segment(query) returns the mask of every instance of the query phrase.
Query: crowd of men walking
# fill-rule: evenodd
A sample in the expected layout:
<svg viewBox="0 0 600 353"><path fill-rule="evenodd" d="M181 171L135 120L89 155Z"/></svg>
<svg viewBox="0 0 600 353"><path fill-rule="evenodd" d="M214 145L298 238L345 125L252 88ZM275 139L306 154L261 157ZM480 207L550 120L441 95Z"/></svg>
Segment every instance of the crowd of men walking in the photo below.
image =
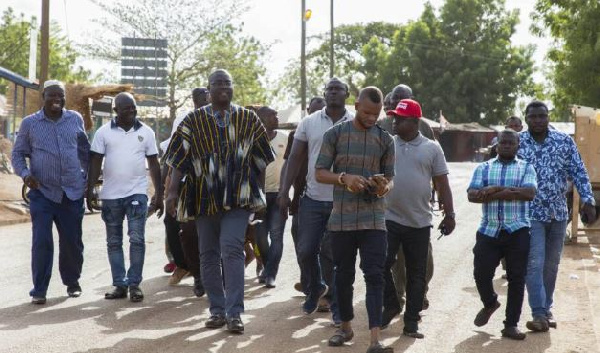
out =
<svg viewBox="0 0 600 353"><path fill-rule="evenodd" d="M171 137L160 145L164 152L161 169L154 131L138 120L135 97L123 92L114 99L116 117L96 131L90 145L79 113L65 109L65 89L60 81L48 81L44 84L42 109L24 119L11 156L14 169L31 191L33 289L29 293L34 304L44 304L52 270L54 222L59 232L59 273L70 297L79 297L83 291L79 284L83 260L82 224L84 192L90 193L102 172L103 184L100 196L113 289L104 295L106 299L130 298L133 303L144 300L142 284L145 253L145 223L149 214L165 215L166 241L176 267L168 282L174 286L186 275L194 276L194 295L208 297L210 316L204 325L210 329L225 327L232 333L244 333L244 273L250 259L256 254L258 282L274 289L284 244L283 236L288 215L292 215L292 235L301 277L295 287L306 295L302 312L330 311L336 329L327 344L338 347L353 339L353 289L357 253L366 284L365 302L371 339L366 352L394 352L379 342L379 334L404 310L402 334L412 338L425 338L419 329L420 313L430 306L426 293L433 274L433 255L430 241L433 224L431 199L437 194L444 217L437 227L442 235L450 235L457 224L445 157L409 88L401 84L386 96L376 87L364 87L356 98L354 115L345 108L349 87L336 77L325 84L323 96L311 99L307 115L288 137L278 130L277 111L267 106L243 107L233 104L234 82L227 70L216 70L210 75L208 88L193 89L194 110L175 119ZM529 129L518 134L511 125L498 136L497 156L477 166L467 192L469 201L482 204L482 219L474 247L474 278L483 306L473 321L475 326L484 326L500 306L492 280L500 260L505 260L508 290L503 337L521 340L527 336L517 328L526 286L533 319L525 324L530 331L544 331L557 326L551 307L568 216L566 200L567 180L572 180L583 200L582 210L588 223L596 220L595 202L587 173L571 137L548 128L548 107L535 100L524 110ZM129 267L125 263L123 249L123 223L126 218L129 241ZM149 198L147 164L155 193ZM388 116L379 119L383 107Z"/></svg>

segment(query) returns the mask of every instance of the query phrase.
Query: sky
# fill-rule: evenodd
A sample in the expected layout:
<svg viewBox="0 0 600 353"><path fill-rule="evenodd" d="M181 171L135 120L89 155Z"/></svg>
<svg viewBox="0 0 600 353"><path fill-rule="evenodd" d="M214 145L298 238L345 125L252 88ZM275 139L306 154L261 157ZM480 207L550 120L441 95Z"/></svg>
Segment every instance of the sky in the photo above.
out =
<svg viewBox="0 0 600 353"><path fill-rule="evenodd" d="M283 73L285 67L289 60L300 56L301 25L299 20L301 13L301 0L248 0L249 9L242 17L244 32L255 37L264 43L272 45L269 57L265 62L269 79L273 80ZM334 9L334 25L380 21L396 23L404 23L419 18L426 0L335 0ZM89 0L50 0L50 17L59 23L70 39L76 43L84 42L85 36L98 32L90 28L91 18L101 13ZM530 14L533 10L535 0L506 0L506 7L510 9L519 8L521 21L512 42L517 45L534 44L537 48L534 58L538 66L542 66L550 40L541 39L530 34L529 27L531 23ZM312 10L312 18L307 23L307 36L315 35L329 30L330 22L330 0L306 0L306 7ZM1 0L0 11L11 6L18 13L23 13L41 18L41 0ZM92 61L84 60L79 63L96 73L100 73L104 66ZM429 0L436 9L443 6L444 0ZM534 78L538 83L543 81L542 75L539 71ZM122 3L136 0L121 0Z"/></svg>

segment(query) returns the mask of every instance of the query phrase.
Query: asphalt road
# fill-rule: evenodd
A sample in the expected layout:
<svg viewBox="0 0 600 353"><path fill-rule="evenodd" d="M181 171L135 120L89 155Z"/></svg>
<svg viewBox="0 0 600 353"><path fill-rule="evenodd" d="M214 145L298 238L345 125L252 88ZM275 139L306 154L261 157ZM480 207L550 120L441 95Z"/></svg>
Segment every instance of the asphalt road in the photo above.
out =
<svg viewBox="0 0 600 353"><path fill-rule="evenodd" d="M85 261L81 282L84 292L80 298L67 298L66 289L60 282L56 252L54 272L48 294L48 303L43 306L31 305L28 293L31 285L30 262L31 223L0 227L0 265L0 352L94 352L98 353L119 352L233 352L239 350L247 353L292 352L312 353L325 352L365 352L368 344L366 312L364 305L364 281L358 271L355 287L355 337L352 343L342 348L327 348L327 340L333 332L328 314L303 315L300 307L303 298L293 288L298 272L289 229L285 237L284 255L276 288L268 290L256 283L253 263L246 271L245 314L246 333L237 337L222 330L206 330L203 323L208 317L207 298L195 298L192 293L192 278L187 278L177 287L167 286L168 276L161 270L166 261L164 253L164 228L161 221L153 217L147 224L147 248L143 287L146 297L142 303L132 303L126 300L110 301L103 299L103 293L110 288L111 278L106 254L104 224L97 213L84 218ZM559 277L554 313L558 320L559 329L540 334L530 333L525 341L517 342L500 338L505 302L506 285L498 270L495 283L500 294L501 307L485 327L477 328L472 324L480 305L472 276L472 248L480 214L479 206L466 202L466 188L475 164L451 164L451 184L453 189L458 225L454 234L440 240L433 239L435 271L429 294L431 305L424 313L421 328L426 337L422 341L401 336L402 324L400 318L381 334L385 344L393 346L396 352L434 353L501 352L583 352L588 353L600 352L598 341L600 280L597 266L588 245L578 245L566 247ZM524 323L531 315L525 302L520 326L524 330Z"/></svg>

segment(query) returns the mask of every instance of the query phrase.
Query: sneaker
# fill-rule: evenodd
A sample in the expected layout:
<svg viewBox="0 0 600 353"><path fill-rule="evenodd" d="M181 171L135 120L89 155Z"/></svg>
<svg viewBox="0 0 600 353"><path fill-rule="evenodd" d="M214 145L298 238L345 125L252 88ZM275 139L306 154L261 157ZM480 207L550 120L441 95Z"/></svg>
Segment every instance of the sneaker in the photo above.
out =
<svg viewBox="0 0 600 353"><path fill-rule="evenodd" d="M528 329L534 332L545 332L549 330L549 326L548 321L545 317L537 316L535 317L534 317L532 321L528 321L526 324L527 329Z"/></svg>
<svg viewBox="0 0 600 353"><path fill-rule="evenodd" d="M166 273L170 273L174 272L177 266L172 262L171 262L167 264L163 267L164 272Z"/></svg>
<svg viewBox="0 0 600 353"><path fill-rule="evenodd" d="M509 339L518 340L523 340L526 338L526 334L522 332L516 327L505 327L505 328L501 330L502 337L511 338Z"/></svg>
<svg viewBox="0 0 600 353"><path fill-rule="evenodd" d="M79 284L78 283L76 284L67 286L67 293L69 297L74 298L78 297L82 294L82 290Z"/></svg>
<svg viewBox="0 0 600 353"><path fill-rule="evenodd" d="M32 304L41 305L45 304L46 302L46 297L44 296L33 296L31 302Z"/></svg>
<svg viewBox="0 0 600 353"><path fill-rule="evenodd" d="M189 271L179 267L177 267L173 272L168 281L169 286L174 286L180 283L183 278L187 275L188 275Z"/></svg>
<svg viewBox="0 0 600 353"><path fill-rule="evenodd" d="M497 301L491 306L482 308L478 313L474 321L475 326L480 327L486 325L488 322L493 313L500 307L500 303Z"/></svg>
<svg viewBox="0 0 600 353"><path fill-rule="evenodd" d="M328 292L329 287L328 286L323 284L321 290L317 293L311 293L307 296L306 300L303 305L303 310L305 314L309 315L313 313L317 310L319 300L325 296Z"/></svg>
<svg viewBox="0 0 600 353"><path fill-rule="evenodd" d="M331 310L328 300L324 298L321 298L319 301L317 309L317 312L330 312Z"/></svg>
<svg viewBox="0 0 600 353"><path fill-rule="evenodd" d="M211 315L209 319L205 322L205 327L210 329L214 329L223 327L227 322L227 321L223 315Z"/></svg>

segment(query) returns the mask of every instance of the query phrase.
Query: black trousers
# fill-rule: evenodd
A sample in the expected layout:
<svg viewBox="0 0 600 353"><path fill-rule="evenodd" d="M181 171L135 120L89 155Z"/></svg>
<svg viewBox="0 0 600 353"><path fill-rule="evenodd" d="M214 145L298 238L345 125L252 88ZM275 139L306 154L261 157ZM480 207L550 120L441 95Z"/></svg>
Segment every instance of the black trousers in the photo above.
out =
<svg viewBox="0 0 600 353"><path fill-rule="evenodd" d="M400 309L391 269L395 262L400 245L401 245L405 256L406 278L406 310L404 316L405 329L409 331L416 331L418 327L418 323L421 318L420 313L422 309L426 285L426 274L428 254L428 246L430 239L431 227L419 228L408 227L389 220L386 221L388 245L384 276L385 280L384 301L384 309L389 310Z"/></svg>
<svg viewBox="0 0 600 353"><path fill-rule="evenodd" d="M198 249L198 238L194 221L181 223L167 213L165 213L164 220L166 235L170 250L175 262L176 266L191 272L194 277L200 277L200 263Z"/></svg>
<svg viewBox="0 0 600 353"><path fill-rule="evenodd" d="M505 327L516 327L520 318L524 296L525 280L529 250L530 238L530 228L522 228L512 233L502 230L497 237L493 238L477 232L475 246L473 250L474 256L474 276L480 299L485 307L491 307L497 300L497 295L493 287L493 279L495 272L503 256L506 260L506 267L508 284Z"/></svg>

